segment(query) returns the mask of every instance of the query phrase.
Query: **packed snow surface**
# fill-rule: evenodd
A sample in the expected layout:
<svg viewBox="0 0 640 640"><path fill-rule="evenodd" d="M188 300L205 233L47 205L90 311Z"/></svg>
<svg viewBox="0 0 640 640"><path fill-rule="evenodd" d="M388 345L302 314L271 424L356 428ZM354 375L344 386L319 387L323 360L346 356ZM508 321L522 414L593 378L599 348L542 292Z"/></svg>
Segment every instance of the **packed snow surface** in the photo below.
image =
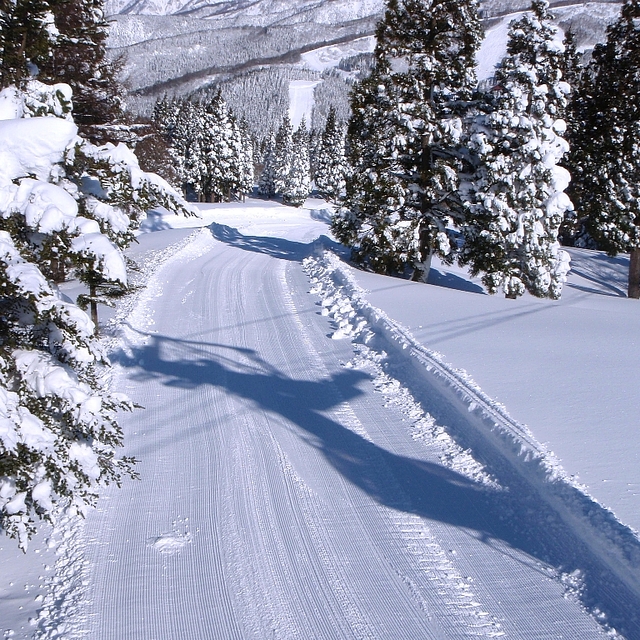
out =
<svg viewBox="0 0 640 640"><path fill-rule="evenodd" d="M359 38L347 43L322 47L301 55L302 63L307 67L313 70L322 72L328 69L336 67L343 59L360 54L374 52L376 41L374 36L366 36L368 37Z"/></svg>
<svg viewBox="0 0 640 640"><path fill-rule="evenodd" d="M123 302L103 330L115 368L112 385L144 407L122 418L129 455L137 456L140 479L109 489L85 522L71 520L41 534L24 557L10 540L1 540L0 627L7 638L175 639L290 638L569 638L640 637L640 540L628 525L639 526L640 494L637 384L637 302L623 298L626 258L611 259L595 252L575 251L564 298L557 302L489 296L465 272L436 265L427 286L361 272L347 265L345 251L330 239L326 206L314 199L300 210L252 199L245 204L205 205L198 220L151 213L130 255L139 265L138 292ZM92 462L73 452L89 471Z"/></svg>
<svg viewBox="0 0 640 640"><path fill-rule="evenodd" d="M294 130L298 128L303 118L305 119L307 127L310 127L314 103L314 93L315 87L323 81L316 81L296 80L289 83L289 116Z"/></svg>

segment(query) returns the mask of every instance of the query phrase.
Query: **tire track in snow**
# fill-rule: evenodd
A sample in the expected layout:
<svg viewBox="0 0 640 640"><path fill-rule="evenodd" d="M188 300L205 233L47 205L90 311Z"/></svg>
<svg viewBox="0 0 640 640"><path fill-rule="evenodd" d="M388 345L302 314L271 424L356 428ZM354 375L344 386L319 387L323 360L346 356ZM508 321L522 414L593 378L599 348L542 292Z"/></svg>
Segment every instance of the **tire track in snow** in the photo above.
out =
<svg viewBox="0 0 640 640"><path fill-rule="evenodd" d="M280 593L280 614L272 613L271 618L274 625L271 630L275 637L318 637L371 638L375 637L361 612L354 606L344 582L339 578L338 569L331 560L332 554L318 534L321 527L322 517L318 515L318 505L308 488L296 473L273 434L279 428L272 426L273 420L269 419L270 429L263 434L260 446L246 446L242 448L242 455L257 451L264 452L268 450L274 454L278 464L250 511L263 518L258 537L266 536L265 532L271 531L272 538L257 555L266 555L272 559L269 575L272 579L282 575L277 584L256 591L273 597L273 593ZM279 279L263 278L260 298L265 310L254 315L279 316L280 284ZM269 338L263 346L260 334L254 336L257 346L269 348L275 331L279 334L276 347L285 344L284 351L295 345L297 336L289 327L280 326L264 333ZM281 506L274 503L275 496L270 495L274 487L281 483L285 484L286 496L280 496ZM247 611L255 611L256 590L245 589L249 599L245 607ZM292 552L304 558L305 571L296 571L295 567L300 564L300 559L291 557ZM297 611L290 612L284 625L282 610L291 607L295 602ZM281 532L282 538L277 540L274 532ZM263 626L260 637L267 637ZM254 462L249 464L249 468L256 468ZM271 507L265 513L265 505ZM262 579L269 577L263 574Z"/></svg>

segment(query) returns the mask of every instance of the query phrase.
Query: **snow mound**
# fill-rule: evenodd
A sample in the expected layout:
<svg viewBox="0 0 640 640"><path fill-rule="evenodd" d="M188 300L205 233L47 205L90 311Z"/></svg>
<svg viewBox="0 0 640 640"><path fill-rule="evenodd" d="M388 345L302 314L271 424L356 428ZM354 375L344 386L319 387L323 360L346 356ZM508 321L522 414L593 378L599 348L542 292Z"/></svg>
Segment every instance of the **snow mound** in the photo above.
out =
<svg viewBox="0 0 640 640"><path fill-rule="evenodd" d="M2 166L0 188L9 185L15 179L31 175L42 181L48 180L55 165L63 161L65 152L77 138L77 127L73 122L55 117L40 117L36 118L25 118L0 121L0 166Z"/></svg>

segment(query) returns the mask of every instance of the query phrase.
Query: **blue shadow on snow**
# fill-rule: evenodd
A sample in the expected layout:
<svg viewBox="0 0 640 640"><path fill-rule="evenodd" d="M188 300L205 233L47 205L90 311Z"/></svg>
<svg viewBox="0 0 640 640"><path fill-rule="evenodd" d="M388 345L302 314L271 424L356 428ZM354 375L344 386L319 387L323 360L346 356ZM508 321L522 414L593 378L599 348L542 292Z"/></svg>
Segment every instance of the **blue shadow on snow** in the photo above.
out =
<svg viewBox="0 0 640 640"><path fill-rule="evenodd" d="M129 355L119 352L111 358L132 370L131 378L140 381L155 379L167 386L189 389L210 385L251 403L255 408L283 418L297 429L299 436L316 449L341 476L381 505L460 528L485 544L495 546L500 541L564 572L581 571L584 587L579 595L585 607L605 611L613 625L629 639L640 640L640 600L620 583L550 507L508 464L493 464L491 469L502 489L496 489L474 481L440 465L395 454L367 440L324 414L327 410L364 393L361 387L370 377L361 371L345 370L325 379L305 380L289 378L260 358L255 351L228 346L185 341L155 334L150 336L152 342ZM458 409L437 407L448 400L434 398L434 409L427 407L437 420ZM299 256L301 248L280 243L273 250ZM528 567L540 571L533 560ZM509 553L501 544L498 552ZM246 243L246 236L236 241ZM180 437L190 437L190 431Z"/></svg>

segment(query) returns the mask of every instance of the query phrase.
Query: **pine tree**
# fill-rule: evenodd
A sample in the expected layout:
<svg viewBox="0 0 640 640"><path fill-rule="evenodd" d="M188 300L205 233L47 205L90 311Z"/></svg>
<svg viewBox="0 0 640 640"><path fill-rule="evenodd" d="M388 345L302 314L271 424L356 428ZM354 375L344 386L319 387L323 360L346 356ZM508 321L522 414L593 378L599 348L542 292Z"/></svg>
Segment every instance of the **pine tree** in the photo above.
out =
<svg viewBox="0 0 640 640"><path fill-rule="evenodd" d="M239 182L238 189L244 200L244 196L251 193L253 189L255 169L254 160L254 140L247 121L243 118L239 124L239 135L240 147L238 151L239 155L240 178Z"/></svg>
<svg viewBox="0 0 640 640"><path fill-rule="evenodd" d="M161 99L157 100L153 111L152 120L160 132L166 137L169 142L172 138L174 129L176 125L181 106L180 102L174 98L170 100L166 95Z"/></svg>
<svg viewBox="0 0 640 640"><path fill-rule="evenodd" d="M395 138L388 136L394 123L395 106L398 100L396 87L392 82L387 63L383 60L379 60L371 75L362 81L352 95L352 115L348 127L348 158L351 170L346 181L346 192L342 206L334 217L332 224L333 232L341 242L352 248L352 259L378 272L393 275L403 275L406 267L415 257L415 234L411 224L401 219L401 211L407 196L407 187L402 178L402 168L395 149Z"/></svg>
<svg viewBox="0 0 640 640"><path fill-rule="evenodd" d="M583 54L578 51L576 34L569 28L565 33L563 43L564 49L564 53L561 59L562 78L566 82L573 88L578 84L579 78L581 73Z"/></svg>
<svg viewBox="0 0 640 640"><path fill-rule="evenodd" d="M276 194L275 177L275 152L276 142L275 135L272 131L265 142L265 147L263 155L262 169L258 183L258 193L270 199Z"/></svg>
<svg viewBox="0 0 640 640"><path fill-rule="evenodd" d="M123 117L123 90L117 78L121 62L109 62L106 55L106 43L108 36L108 24L104 17L103 0L51 0L56 36L55 42L47 61L42 67L39 79L50 83L63 82L72 87L74 99L74 118L84 136L93 141L102 142L110 137L102 125L112 124Z"/></svg>
<svg viewBox="0 0 640 640"><path fill-rule="evenodd" d="M527 291L539 297L559 298L569 267L569 256L559 248L558 233L565 212L572 204L564 192L570 179L567 171L557 165L569 148L562 136L567 126L562 118L570 87L562 79L564 56L554 41L555 32L546 0L533 0L532 11L510 26L507 54L496 74L497 87L486 97L485 110L476 120L470 147L477 153L479 165L472 182L469 209L463 231L465 242L460 261L470 265L473 274L484 273L483 282L492 293L502 287L507 297L515 298Z"/></svg>
<svg viewBox="0 0 640 640"><path fill-rule="evenodd" d="M0 183L3 193L0 209L0 423L0 526L25 549L38 517L53 521L64 509L82 513L95 501L100 483L119 482L123 475L132 474L132 459L117 459L116 452L123 439L116 417L119 411L134 408L129 400L106 389L102 376L107 362L99 343L94 339L95 323L75 304L62 295L52 280L60 262L73 267L80 280L88 284L93 280L123 288L127 281L126 265L121 250L132 238L132 229L147 208L158 205L183 210L181 198L158 177L141 172L132 153L122 145L97 147L77 137L77 128L68 115L68 99L59 104L60 88L50 87L48 100L43 85L36 83L37 97L23 95L24 104L50 105L50 111L39 115L62 117L25 118L0 123L0 145L7 161L0 166Z"/></svg>
<svg viewBox="0 0 640 640"><path fill-rule="evenodd" d="M309 147L310 159L310 167L311 175L315 178L317 171L318 161L321 149L324 130L313 129L310 133Z"/></svg>
<svg viewBox="0 0 640 640"><path fill-rule="evenodd" d="M169 132L170 153L173 159L177 175L183 192L189 200L203 200L207 187L207 167L206 167L203 113L201 108L190 99L180 101L175 120Z"/></svg>
<svg viewBox="0 0 640 640"><path fill-rule="evenodd" d="M219 202L250 192L253 187L254 164L253 159L254 142L246 122L239 122L218 90L213 97L204 102L195 102L191 100L169 101L165 98L157 102L154 111L154 120L166 139L178 178L184 191L192 199Z"/></svg>
<svg viewBox="0 0 640 640"><path fill-rule="evenodd" d="M375 268L413 269L414 280L426 280L433 253L445 258L451 254L452 246L447 230L451 222L460 223L465 212L458 191L458 174L464 165L465 155L462 121L475 86L475 54L480 43L481 31L475 0L388 0L384 19L377 27L376 63L372 78L357 85L353 93L349 143L356 153L361 150L369 161L352 157L356 172L347 188L345 207L335 224L340 233L354 224L355 254ZM368 195L357 193L362 188L371 190ZM387 114L378 109L385 101ZM373 171L376 184L367 174ZM394 256L379 255L388 251Z"/></svg>
<svg viewBox="0 0 640 640"><path fill-rule="evenodd" d="M290 119L287 113L283 118L282 123L276 135L274 153L274 184L276 193L284 194L288 178L291 168L291 161L293 146L293 133Z"/></svg>
<svg viewBox="0 0 640 640"><path fill-rule="evenodd" d="M40 69L48 63L57 35L53 24L52 5L46 0L0 0L0 89L13 85L24 86L24 82L30 77L36 75Z"/></svg>
<svg viewBox="0 0 640 640"><path fill-rule="evenodd" d="M622 252L630 252L630 262L628 295L632 298L640 298L640 148L637 143L640 138L640 1L629 0L623 5L619 19L607 29L607 43L595 47L591 61L581 76L579 86L572 101L570 117L571 128L570 141L572 149L568 164L572 174L571 196L587 233L597 242L598 247L613 255Z"/></svg>
<svg viewBox="0 0 640 640"><path fill-rule="evenodd" d="M228 107L219 89L217 93L205 106L204 129L204 141L205 169L207 177L206 200L218 202L230 199L231 193L238 190L240 181L240 154L241 144L239 127L235 118Z"/></svg>
<svg viewBox="0 0 640 640"><path fill-rule="evenodd" d="M153 128L152 133L147 137L139 141L136 145L136 155L139 159L142 169L149 171L154 171L175 187L180 188L181 184L173 144L175 130L181 106L180 102L174 98L170 100L166 96L156 101L151 120Z"/></svg>
<svg viewBox="0 0 640 640"><path fill-rule="evenodd" d="M304 116L299 126L292 138L292 146L290 167L282 194L284 203L300 207L309 196L311 192L311 182L309 158L309 135L306 126L306 121Z"/></svg>
<svg viewBox="0 0 640 640"><path fill-rule="evenodd" d="M325 128L321 138L320 147L315 164L315 184L318 192L331 202L338 202L346 185L345 178L347 171L347 164L345 154L345 133L343 128L337 121L335 108L332 106L329 111Z"/></svg>

